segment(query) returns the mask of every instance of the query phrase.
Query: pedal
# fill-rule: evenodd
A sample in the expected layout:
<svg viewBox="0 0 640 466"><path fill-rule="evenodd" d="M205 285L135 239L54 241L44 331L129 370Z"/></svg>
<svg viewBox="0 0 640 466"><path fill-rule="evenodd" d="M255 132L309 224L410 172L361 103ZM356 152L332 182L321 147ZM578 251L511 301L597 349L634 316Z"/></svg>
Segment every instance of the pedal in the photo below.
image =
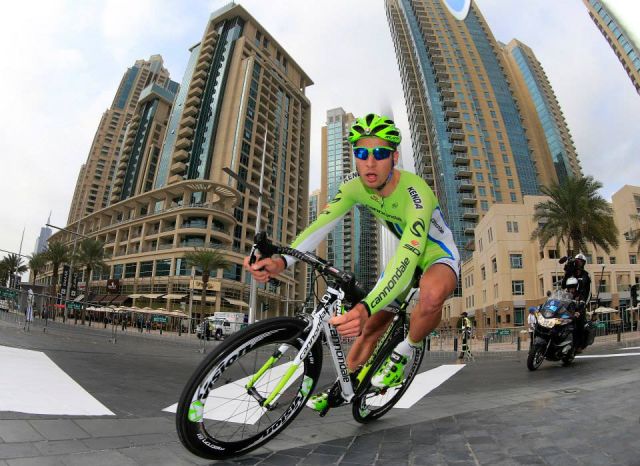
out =
<svg viewBox="0 0 640 466"><path fill-rule="evenodd" d="M319 416L321 417L325 417L328 412L330 408L330 407L328 404L323 410L319 412Z"/></svg>

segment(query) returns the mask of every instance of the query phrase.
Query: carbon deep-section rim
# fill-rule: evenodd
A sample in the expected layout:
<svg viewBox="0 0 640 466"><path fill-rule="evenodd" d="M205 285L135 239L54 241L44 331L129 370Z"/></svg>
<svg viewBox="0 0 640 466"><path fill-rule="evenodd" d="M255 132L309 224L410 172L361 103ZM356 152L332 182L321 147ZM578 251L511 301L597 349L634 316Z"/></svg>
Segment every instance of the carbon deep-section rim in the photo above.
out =
<svg viewBox="0 0 640 466"><path fill-rule="evenodd" d="M278 317L253 324L225 340L199 365L182 392L176 414L176 425L180 441L191 452L206 459L222 459L246 454L272 439L288 425L299 413L315 387L322 367L322 353L320 344L315 344L299 368L292 368L292 362L304 342L306 321L296 318ZM260 405L254 393L266 399L288 370L293 371L291 378L271 405L274 409L268 410ZM262 367L262 373L253 386L255 390L252 395L247 387ZM266 364L277 350L285 350L273 365Z"/></svg>

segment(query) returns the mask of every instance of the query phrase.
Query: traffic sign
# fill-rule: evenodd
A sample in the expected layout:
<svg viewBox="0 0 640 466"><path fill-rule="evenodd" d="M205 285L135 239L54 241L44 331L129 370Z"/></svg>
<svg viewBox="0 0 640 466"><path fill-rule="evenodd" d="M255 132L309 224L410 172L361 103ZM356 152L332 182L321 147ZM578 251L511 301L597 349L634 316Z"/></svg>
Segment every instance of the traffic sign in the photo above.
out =
<svg viewBox="0 0 640 466"><path fill-rule="evenodd" d="M168 321L168 317L164 316L155 315L152 317L152 321L156 323L167 323Z"/></svg>
<svg viewBox="0 0 640 466"><path fill-rule="evenodd" d="M499 335L503 336L507 336L511 334L511 331L508 329L500 329L498 330L497 330L496 334Z"/></svg>

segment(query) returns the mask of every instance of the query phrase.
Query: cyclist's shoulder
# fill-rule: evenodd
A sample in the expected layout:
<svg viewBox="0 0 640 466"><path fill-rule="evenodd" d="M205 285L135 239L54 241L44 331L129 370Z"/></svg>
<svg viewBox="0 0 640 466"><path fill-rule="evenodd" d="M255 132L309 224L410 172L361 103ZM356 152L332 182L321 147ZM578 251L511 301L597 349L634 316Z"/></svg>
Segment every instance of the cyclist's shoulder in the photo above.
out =
<svg viewBox="0 0 640 466"><path fill-rule="evenodd" d="M401 170L401 174L400 183L402 195L408 197L407 202L407 206L418 210L428 208L432 209L438 206L438 202L436 196L424 179L413 173Z"/></svg>
<svg viewBox="0 0 640 466"><path fill-rule="evenodd" d="M356 196L359 194L367 194L363 184L357 171L354 171L349 173L344 177L340 186L340 192L351 194L352 196Z"/></svg>

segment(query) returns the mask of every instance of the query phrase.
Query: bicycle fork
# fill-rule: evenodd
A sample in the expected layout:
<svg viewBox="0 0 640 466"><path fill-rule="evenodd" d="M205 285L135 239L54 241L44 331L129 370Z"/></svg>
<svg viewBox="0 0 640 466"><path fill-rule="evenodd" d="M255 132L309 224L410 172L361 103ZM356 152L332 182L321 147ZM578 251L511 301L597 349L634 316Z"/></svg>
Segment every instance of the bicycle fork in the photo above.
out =
<svg viewBox="0 0 640 466"><path fill-rule="evenodd" d="M260 406L268 410L272 410L277 407L277 403L273 403L279 396L282 390L287 386L289 381L303 362L315 344L323 328L321 321L322 316L314 317L311 328L300 350L293 361L270 394L266 398L261 395L255 387L256 384L265 373L274 366L281 357L291 346L283 343L253 376L246 385L247 393L253 397L258 402ZM302 389L308 391L311 386L303 385ZM307 384L306 380L302 383Z"/></svg>

